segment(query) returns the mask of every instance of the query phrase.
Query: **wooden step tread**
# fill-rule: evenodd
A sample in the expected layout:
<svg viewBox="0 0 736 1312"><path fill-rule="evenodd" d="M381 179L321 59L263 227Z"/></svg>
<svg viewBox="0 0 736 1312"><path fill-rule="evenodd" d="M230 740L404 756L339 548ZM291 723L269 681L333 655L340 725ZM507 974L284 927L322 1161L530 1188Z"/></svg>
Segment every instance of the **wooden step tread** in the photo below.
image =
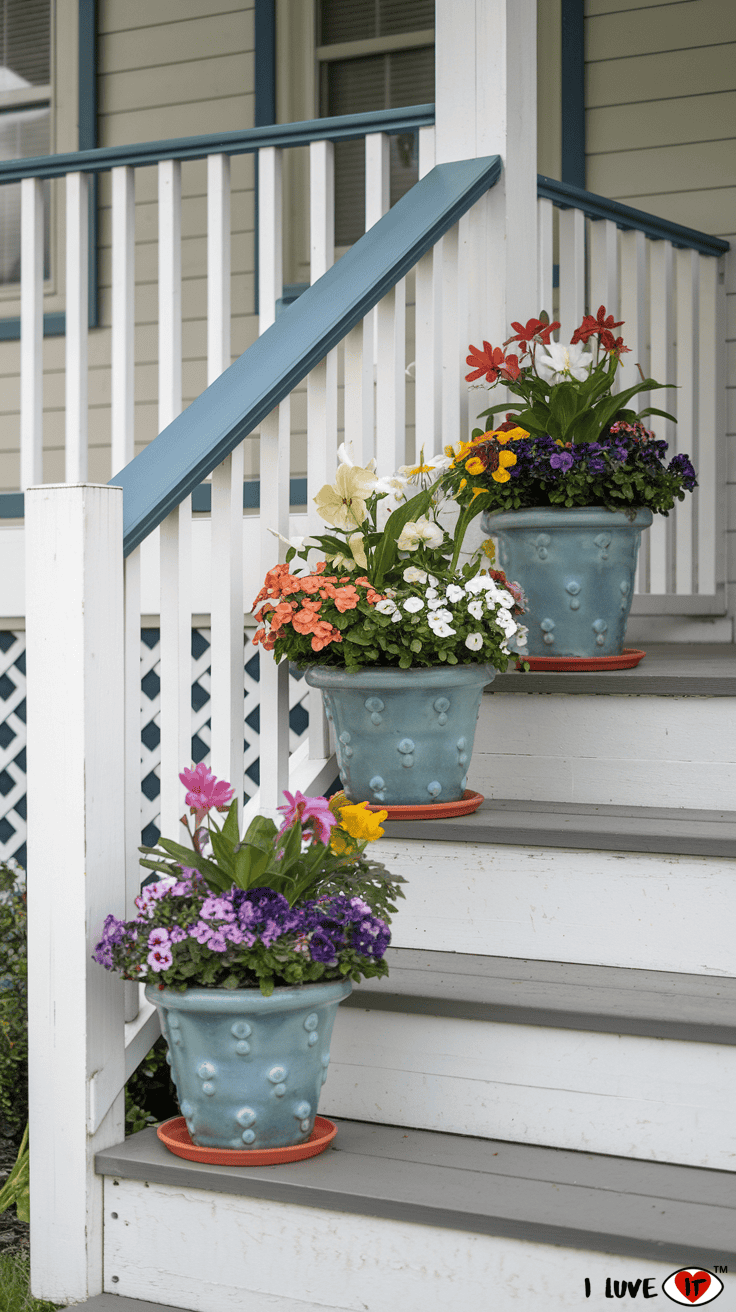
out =
<svg viewBox="0 0 736 1312"><path fill-rule="evenodd" d="M647 655L637 667L629 670L578 673L570 672L510 672L497 675L485 692L497 694L542 693L603 695L736 697L736 646L728 644L646 644Z"/></svg>
<svg viewBox="0 0 736 1312"><path fill-rule="evenodd" d="M117 1296L109 1293L102 1293L80 1303L74 1304L74 1307L84 1309L88 1312L185 1312L185 1310L175 1306Z"/></svg>
<svg viewBox="0 0 736 1312"><path fill-rule="evenodd" d="M108 1177L231 1194L464 1231L664 1261L709 1266L736 1262L736 1176L731 1173L342 1120L337 1137L329 1151L316 1158L285 1166L224 1168L183 1161L167 1151L150 1128L96 1155L96 1171Z"/></svg>
<svg viewBox="0 0 736 1312"><path fill-rule="evenodd" d="M527 960L405 948L389 948L386 957L390 971L388 979L361 980L343 1006L505 1023L524 1024L720 1044L736 1045L736 978L696 975L551 961Z"/></svg>
<svg viewBox="0 0 736 1312"><path fill-rule="evenodd" d="M631 807L561 802L544 802L494 798L486 800L475 813L454 819L385 822L385 840L412 839L423 841L439 841L637 852L734 858L736 854L736 811L654 807Z"/></svg>

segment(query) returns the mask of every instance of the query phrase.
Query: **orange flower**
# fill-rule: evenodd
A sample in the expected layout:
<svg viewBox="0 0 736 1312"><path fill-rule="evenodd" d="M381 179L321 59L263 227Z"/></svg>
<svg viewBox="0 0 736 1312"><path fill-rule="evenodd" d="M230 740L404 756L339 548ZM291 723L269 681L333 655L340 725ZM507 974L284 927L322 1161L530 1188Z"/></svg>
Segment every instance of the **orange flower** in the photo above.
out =
<svg viewBox="0 0 736 1312"><path fill-rule="evenodd" d="M342 635L338 629L334 627L326 621L318 621L312 639L311 644L313 651L319 651L333 642L342 642Z"/></svg>
<svg viewBox="0 0 736 1312"><path fill-rule="evenodd" d="M303 634L315 633L319 624L324 622L319 621L317 614L313 609L304 607L298 611L293 615L292 622L293 627L298 633Z"/></svg>
<svg viewBox="0 0 736 1312"><path fill-rule="evenodd" d="M360 598L354 586L347 585L335 591L334 599L335 605L340 613L356 607Z"/></svg>
<svg viewBox="0 0 736 1312"><path fill-rule="evenodd" d="M302 578L300 581L301 585L301 589L304 593L313 594L317 592L323 585L323 580L318 576L311 575Z"/></svg>

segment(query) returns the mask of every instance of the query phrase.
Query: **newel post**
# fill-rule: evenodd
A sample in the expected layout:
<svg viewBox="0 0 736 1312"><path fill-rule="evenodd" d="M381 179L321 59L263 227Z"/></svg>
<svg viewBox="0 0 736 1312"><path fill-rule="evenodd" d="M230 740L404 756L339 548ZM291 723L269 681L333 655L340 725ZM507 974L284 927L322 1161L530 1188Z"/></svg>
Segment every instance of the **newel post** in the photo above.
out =
<svg viewBox="0 0 736 1312"><path fill-rule="evenodd" d="M61 1302L83 1300L102 1291L102 1180L94 1174L94 1152L121 1140L124 1134L124 1030L122 982L90 959L106 913L125 911L124 729L122 489L105 486L46 486L26 491L28 738L29 1075L31 1178L32 1287L35 1296Z"/></svg>
<svg viewBox="0 0 736 1312"><path fill-rule="evenodd" d="M468 340L479 343L484 337L496 346L509 335L509 318L525 320L537 314L537 99L536 0L436 0L436 163L499 154L504 167L500 180L460 223L459 286L467 301L458 305L459 317L468 325Z"/></svg>

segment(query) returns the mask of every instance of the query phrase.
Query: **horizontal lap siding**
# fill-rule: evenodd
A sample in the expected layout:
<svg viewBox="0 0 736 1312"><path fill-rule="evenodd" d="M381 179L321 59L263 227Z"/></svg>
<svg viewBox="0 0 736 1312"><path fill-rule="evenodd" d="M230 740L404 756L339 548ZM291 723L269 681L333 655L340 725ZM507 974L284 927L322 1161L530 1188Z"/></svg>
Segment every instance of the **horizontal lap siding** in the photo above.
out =
<svg viewBox="0 0 736 1312"><path fill-rule="evenodd" d="M98 11L98 144L104 146L254 127L254 0L124 0L100 0ZM157 433L158 298L157 279L157 169L149 168L136 171L136 246L135 353L136 451ZM182 249L183 393L185 406L206 388L206 162L194 161L182 165ZM109 174L100 176L98 203L98 261L100 326L89 338L89 479L105 483L111 476L110 443L111 191ZM254 305L253 159L243 156L232 161L232 350L234 358L248 348L257 333ZM44 478L50 482L64 479L64 337L44 342ZM0 343L0 491L18 488L19 388L19 343Z"/></svg>
<svg viewBox="0 0 736 1312"><path fill-rule="evenodd" d="M586 113L587 187L591 190L678 223L724 237L736 247L736 4L728 0L585 0L586 30ZM727 579L736 583L736 250L726 256L726 309Z"/></svg>

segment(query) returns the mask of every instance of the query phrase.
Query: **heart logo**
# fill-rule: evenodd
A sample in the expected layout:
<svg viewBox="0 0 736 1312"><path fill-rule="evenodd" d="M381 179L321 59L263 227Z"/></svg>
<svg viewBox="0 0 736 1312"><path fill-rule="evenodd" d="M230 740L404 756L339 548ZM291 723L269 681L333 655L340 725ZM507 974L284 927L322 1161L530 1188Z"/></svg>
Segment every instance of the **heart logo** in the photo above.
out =
<svg viewBox="0 0 736 1312"><path fill-rule="evenodd" d="M711 1284L711 1276L703 1270L693 1272L687 1271L679 1271L675 1277L675 1285L678 1291L687 1298L690 1304L700 1300Z"/></svg>

